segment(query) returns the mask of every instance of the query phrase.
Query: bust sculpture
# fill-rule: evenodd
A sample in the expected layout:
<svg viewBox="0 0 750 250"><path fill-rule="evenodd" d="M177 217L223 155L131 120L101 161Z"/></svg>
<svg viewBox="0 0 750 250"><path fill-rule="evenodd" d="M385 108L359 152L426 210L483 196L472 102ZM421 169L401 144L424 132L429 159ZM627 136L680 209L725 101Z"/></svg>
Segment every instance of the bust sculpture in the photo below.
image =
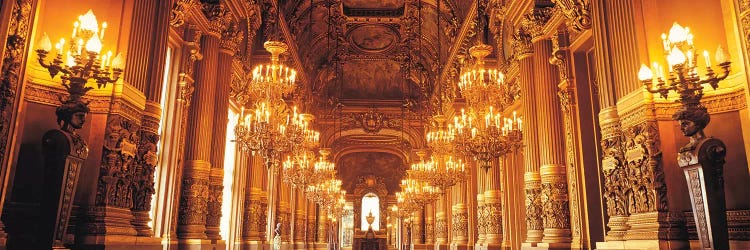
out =
<svg viewBox="0 0 750 250"><path fill-rule="evenodd" d="M90 110L86 104L79 101L74 101L70 100L65 102L60 106L56 110L57 122L60 127L60 129L71 134L75 134L75 130L82 128L86 121L86 116Z"/></svg>
<svg viewBox="0 0 750 250"><path fill-rule="evenodd" d="M680 148L680 152L692 151L700 141L706 138L704 131L704 129L710 121L710 117L705 107L701 106L685 107L676 112L673 116L673 119L679 122L681 131L685 136L689 137L689 143Z"/></svg>

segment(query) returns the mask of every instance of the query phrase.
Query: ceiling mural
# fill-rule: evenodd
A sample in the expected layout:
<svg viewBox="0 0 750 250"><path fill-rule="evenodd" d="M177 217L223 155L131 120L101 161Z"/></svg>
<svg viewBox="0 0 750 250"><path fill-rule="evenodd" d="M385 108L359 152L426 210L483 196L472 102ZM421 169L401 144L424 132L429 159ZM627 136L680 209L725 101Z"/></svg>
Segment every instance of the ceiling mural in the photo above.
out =
<svg viewBox="0 0 750 250"><path fill-rule="evenodd" d="M336 161L342 180L357 180L359 176L370 174L381 176L388 182L389 189L397 189L406 166L402 159L410 157L411 147L417 147L422 138L408 138L412 145L407 150L405 146L408 135L416 135L423 123L420 119L430 116L435 104L433 100L439 84L447 84L436 81L438 73L444 69L437 64L445 64L469 10L475 1L457 0L440 0L440 12L436 1L404 0L280 0L279 5L289 32L288 43L296 49L296 55L282 56L288 61L299 60L305 80L297 87L305 92L304 101L307 106L306 112L314 113L318 126L337 129L321 129L321 137L326 139L327 147L358 151L343 156ZM345 183L346 189L351 191L352 183ZM262 50L262 45L256 44L255 48ZM407 131L407 127L414 127L414 131ZM403 149L393 151L394 146ZM345 131L347 135L342 136L340 131Z"/></svg>
<svg viewBox="0 0 750 250"><path fill-rule="evenodd" d="M406 170L406 165L399 156L390 153L378 152L357 152L347 154L341 157L336 164L338 171L339 177L342 181L342 186L348 193L352 193L359 176L373 175L383 178L389 193L393 193L400 190L400 181L404 175Z"/></svg>
<svg viewBox="0 0 750 250"><path fill-rule="evenodd" d="M351 29L348 35L350 43L354 45L358 49L364 52L373 53L383 53L390 49L394 48L398 41L398 36L396 31L392 28L381 25L361 25Z"/></svg>

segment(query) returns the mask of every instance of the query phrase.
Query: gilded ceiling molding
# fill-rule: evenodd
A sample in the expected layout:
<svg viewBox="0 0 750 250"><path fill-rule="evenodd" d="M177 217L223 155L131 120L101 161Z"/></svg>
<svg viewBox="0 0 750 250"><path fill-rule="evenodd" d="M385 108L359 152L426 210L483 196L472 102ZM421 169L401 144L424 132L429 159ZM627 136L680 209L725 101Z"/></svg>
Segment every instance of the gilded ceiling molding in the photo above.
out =
<svg viewBox="0 0 750 250"><path fill-rule="evenodd" d="M474 28L476 21L474 18L466 18L463 23L454 44L451 45L451 49L448 58L444 61L446 62L446 66L441 73L441 79L450 79L458 76L457 70L459 66L457 60L463 46L464 47L464 51L468 50L468 40L467 36L471 33L475 33ZM475 15L477 11L478 5L478 1L474 2L466 15L467 17L471 17Z"/></svg>
<svg viewBox="0 0 750 250"><path fill-rule="evenodd" d="M592 20L590 8L590 0L552 0L565 16L567 20L567 25L573 29L580 32L581 31L590 29L592 24Z"/></svg>

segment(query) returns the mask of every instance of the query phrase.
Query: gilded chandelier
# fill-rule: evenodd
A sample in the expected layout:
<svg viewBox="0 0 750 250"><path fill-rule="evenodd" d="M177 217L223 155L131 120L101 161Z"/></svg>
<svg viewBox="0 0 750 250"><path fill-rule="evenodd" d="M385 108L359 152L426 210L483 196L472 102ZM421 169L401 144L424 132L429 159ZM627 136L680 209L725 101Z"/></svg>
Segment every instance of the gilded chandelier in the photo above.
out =
<svg viewBox="0 0 750 250"><path fill-rule="evenodd" d="M426 136L428 147L432 150L432 155L427 162L424 158L425 152L416 152L420 159L419 162L411 165L411 174L417 179L426 181L433 186L438 187L442 191L460 182L465 180L466 176L466 170L465 165L461 157L454 156L455 132L450 124L448 128L445 128L445 118L441 115L437 115L434 119L437 124L437 129L428 132Z"/></svg>
<svg viewBox="0 0 750 250"><path fill-rule="evenodd" d="M441 193L440 189L431 185L427 181L416 179L413 175L413 173L410 169L407 173L408 177L401 180L401 191L396 193L397 201L397 205L401 213L409 214L422 208L424 205L437 199Z"/></svg>
<svg viewBox="0 0 750 250"><path fill-rule="evenodd" d="M310 147L309 143L317 143L317 132L309 130L308 125L312 117L305 114L298 114L295 107L291 116L283 98L293 91L296 78L296 71L282 64L278 56L287 50L287 45L278 41L266 41L263 46L271 53L271 64L262 64L255 67L242 82L233 86L233 97L235 101L242 109L238 124L235 129L236 141L240 144L242 149L261 155L265 162L266 166L274 170L278 168L280 159L284 153L294 152L296 157L301 156L301 148ZM252 100L255 110L246 115L244 108Z"/></svg>
<svg viewBox="0 0 750 250"><path fill-rule="evenodd" d="M118 80L120 75L123 71L123 58L119 53L113 58L113 52L101 53L104 34L108 23L102 22L101 27L91 9L85 15L81 15L75 23L70 40L66 40L62 38L54 46L55 57L50 63L44 61L53 48L49 37L45 32L40 40L36 52L38 56L38 62L49 71L50 76L54 78L57 74L62 73L62 84L70 94L66 102L80 102L80 98L93 88L85 86L91 78L96 82L98 88L104 87L109 83L113 83Z"/></svg>
<svg viewBox="0 0 750 250"><path fill-rule="evenodd" d="M466 156L472 156L477 162L479 166L486 170L492 166L492 162L499 157L521 146L522 140L522 121L513 112L513 118L504 118L490 106L484 116L483 121L476 118L479 116L473 111L468 114L462 108L460 116L454 117L454 121L452 127L456 140L455 146L457 151Z"/></svg>
<svg viewBox="0 0 750 250"><path fill-rule="evenodd" d="M503 73L496 69L492 68L487 68L483 59L492 52L492 47L486 44L480 42L479 44L472 46L469 50L470 55L475 58L474 64L464 69L464 71L461 75L458 84L461 94L469 105L476 108L481 107L488 107L492 106L499 107L503 105L504 97L509 90L505 83Z"/></svg>

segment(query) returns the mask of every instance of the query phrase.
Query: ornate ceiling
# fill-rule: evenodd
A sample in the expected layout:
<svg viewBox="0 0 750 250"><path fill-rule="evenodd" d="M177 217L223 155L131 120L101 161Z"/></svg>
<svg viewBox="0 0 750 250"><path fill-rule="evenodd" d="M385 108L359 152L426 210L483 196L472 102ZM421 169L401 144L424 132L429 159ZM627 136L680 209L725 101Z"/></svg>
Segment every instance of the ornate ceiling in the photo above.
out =
<svg viewBox="0 0 750 250"><path fill-rule="evenodd" d="M456 92L449 81L437 82L438 76L452 70L444 65L452 65L454 77L457 65L445 63L461 51L458 47L468 48L466 41L473 37L475 1L457 0L440 0L440 15L437 0L301 0L267 0L262 3L263 22L253 47L253 57L259 60L268 60L261 44L270 37L284 40L291 45L286 61L301 71L303 79L293 99L302 110L315 114L317 126L321 133L321 145L332 148L345 187L350 191L356 177L371 174L385 178L390 193L397 188L405 167L412 157L412 150L424 147L424 127L427 119L440 107L441 99L452 99ZM277 4L281 14L277 24Z"/></svg>

